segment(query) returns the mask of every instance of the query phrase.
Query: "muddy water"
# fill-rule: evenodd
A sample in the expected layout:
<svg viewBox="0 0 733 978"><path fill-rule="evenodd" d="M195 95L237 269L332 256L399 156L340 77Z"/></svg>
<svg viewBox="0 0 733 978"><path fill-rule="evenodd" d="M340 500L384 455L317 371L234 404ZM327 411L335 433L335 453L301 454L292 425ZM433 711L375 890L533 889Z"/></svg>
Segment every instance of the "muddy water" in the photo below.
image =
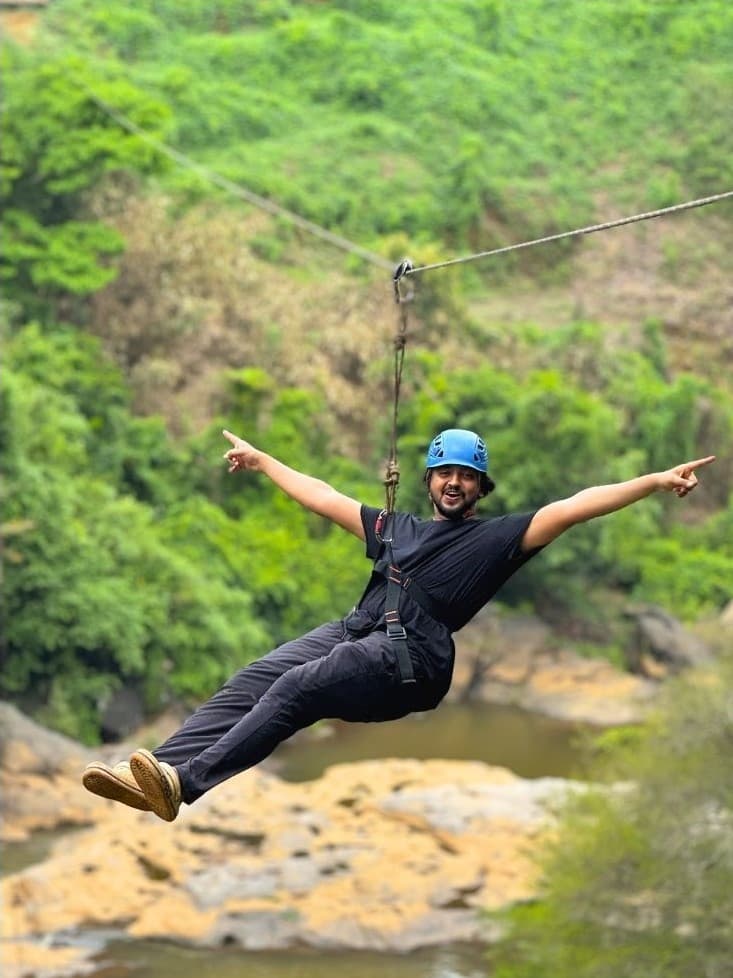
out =
<svg viewBox="0 0 733 978"><path fill-rule="evenodd" d="M320 776L325 768L336 763L391 757L426 759L476 760L508 768L522 777L533 778L544 776L569 777L578 773L581 757L579 738L581 729L576 725L505 706L442 704L438 710L393 722L374 724L336 724L327 726L322 737L308 736L291 744L283 744L274 757L277 773L291 781L311 780Z"/></svg>
<svg viewBox="0 0 733 978"><path fill-rule="evenodd" d="M487 978L486 950L479 947L463 945L416 951L403 955L372 952L323 952L303 950L284 952L250 952L230 950L196 951L146 942L110 945L100 957L93 978L210 978L384 978Z"/></svg>

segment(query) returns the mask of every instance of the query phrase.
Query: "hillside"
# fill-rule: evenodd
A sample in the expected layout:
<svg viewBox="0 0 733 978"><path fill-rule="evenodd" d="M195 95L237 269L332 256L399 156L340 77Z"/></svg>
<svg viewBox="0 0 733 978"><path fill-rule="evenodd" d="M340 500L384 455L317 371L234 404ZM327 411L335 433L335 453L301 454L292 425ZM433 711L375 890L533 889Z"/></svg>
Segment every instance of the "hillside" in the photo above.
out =
<svg viewBox="0 0 733 978"><path fill-rule="evenodd" d="M733 186L733 136L726 122L733 85L733 12L723 1L552 4L544 0L399 6L354 0L337 3L147 1L132 7L56 0L20 38L4 44L4 70L11 73L3 145L5 379L1 446L6 474L7 662L1 690L75 736L96 737L99 709L119 686L133 686L150 711L176 697L199 698L243 660L352 604L364 575L363 559L339 534L295 510L257 479L234 486L218 470L223 423L246 433L292 464L324 476L355 497L379 505L390 418L392 339L397 323L388 266L408 253L419 265L726 190ZM733 596L733 372L733 207L727 204L418 277L412 305L400 421L401 507L423 507L420 471L426 442L441 426L466 425L486 433L499 488L484 507L487 514L535 507L590 483L623 479L713 451L720 457L689 506L659 499L564 537L501 599L548 615L592 652L618 659L628 632L621 612L629 600L660 603L690 622L713 619ZM383 257L386 268L336 248L220 188L202 166Z"/></svg>
<svg viewBox="0 0 733 978"><path fill-rule="evenodd" d="M425 262L488 248L733 187L731 131L724 121L733 83L733 17L723 2L609 4L486 3L426 4L407 10L373 2L332 4L227 2L174 5L157 0L111 11L74 0L57 0L45 14L34 44L55 87L59 73L69 73L82 87L79 109L89 114L91 94L191 160L395 261L407 254ZM353 396L364 376L392 329L388 275L353 258L346 269L340 252L255 212L182 161L160 158L156 164L164 195L150 200L148 188L125 185L85 205L120 229L127 248L116 284L96 297L93 325L132 376L140 407L202 422L212 395L198 373L223 364L259 363L284 383L320 383L341 421L359 416ZM438 318L440 337L418 330L416 341L443 349L452 363L460 351L511 335L514 322L546 327L583 319L603 323L610 346L632 342L647 319L660 322L671 367L709 374L708 366L731 354L731 210L729 204L479 263L461 272L438 271L418 281L424 315ZM147 338L119 339L120 321L134 331L133 318L147 320ZM376 403L370 375L361 410ZM375 282L373 291L352 275L357 268ZM716 370L711 380L727 387L730 378ZM369 422L349 440L361 443ZM140 361L150 354L156 362L148 371ZM343 348L356 342L365 355Z"/></svg>

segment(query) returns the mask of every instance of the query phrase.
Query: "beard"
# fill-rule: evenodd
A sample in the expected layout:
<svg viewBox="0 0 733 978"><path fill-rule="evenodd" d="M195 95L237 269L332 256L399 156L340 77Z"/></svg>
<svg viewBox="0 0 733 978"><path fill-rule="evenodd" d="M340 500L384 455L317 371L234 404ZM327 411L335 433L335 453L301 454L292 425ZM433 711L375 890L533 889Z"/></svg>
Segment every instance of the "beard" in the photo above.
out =
<svg viewBox="0 0 733 978"><path fill-rule="evenodd" d="M443 495L434 493L431 489L429 493L430 500L443 518L455 521L459 521L465 518L467 514L472 513L481 494L477 493L469 497L463 493L455 497L451 505L447 505L443 500Z"/></svg>

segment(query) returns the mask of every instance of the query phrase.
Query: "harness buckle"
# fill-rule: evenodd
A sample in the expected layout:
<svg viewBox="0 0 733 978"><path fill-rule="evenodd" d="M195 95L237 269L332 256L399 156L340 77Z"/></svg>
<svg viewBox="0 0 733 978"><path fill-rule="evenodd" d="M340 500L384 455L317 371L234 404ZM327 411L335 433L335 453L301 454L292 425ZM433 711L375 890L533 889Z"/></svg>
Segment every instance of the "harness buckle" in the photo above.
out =
<svg viewBox="0 0 733 978"><path fill-rule="evenodd" d="M397 609L391 610L385 612L386 635L393 641L407 641L407 633L399 617L399 613Z"/></svg>
<svg viewBox="0 0 733 978"><path fill-rule="evenodd" d="M386 627L387 636L393 641L407 641L407 633L403 625L394 623L387 622L387 629Z"/></svg>

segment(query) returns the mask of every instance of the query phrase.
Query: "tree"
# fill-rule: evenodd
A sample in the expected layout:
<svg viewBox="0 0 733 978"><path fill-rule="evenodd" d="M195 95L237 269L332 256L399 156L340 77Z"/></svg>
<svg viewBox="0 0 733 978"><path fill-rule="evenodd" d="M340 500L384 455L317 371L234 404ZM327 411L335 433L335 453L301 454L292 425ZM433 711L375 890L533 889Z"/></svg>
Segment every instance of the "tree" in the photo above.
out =
<svg viewBox="0 0 733 978"><path fill-rule="evenodd" d="M46 304L66 295L84 296L106 285L116 273L108 261L124 247L120 235L85 212L88 195L104 175L123 172L152 173L161 170L162 159L149 144L122 128L102 107L96 96L108 102L152 134L159 133L169 119L164 105L124 81L109 82L95 76L92 65L75 55L24 51L7 42L2 49L2 71L14 81L5 91L2 150L0 157L0 200L4 213L4 245L0 259L0 275L9 296L23 299L27 308L43 309Z"/></svg>
<svg viewBox="0 0 733 978"><path fill-rule="evenodd" d="M175 491L182 507L197 507L199 500L178 477L182 469L162 434L124 411L125 390L93 339L73 344L63 332L46 338L34 327L19 332L9 346L3 379L0 449L3 461L3 524L10 545L6 548L2 599L4 624L0 692L20 702L57 729L92 742L98 735L98 718L108 696L123 684L133 684L144 693L149 710L160 708L172 695L201 699L244 662L265 651L270 638L254 610L248 585L215 572L207 549L191 551L178 539L168 537L151 502L169 508ZM140 436L155 434L156 451Z"/></svg>
<svg viewBox="0 0 733 978"><path fill-rule="evenodd" d="M644 729L623 737L616 733L602 739L603 753L596 756L594 775L612 783L577 795L562 811L559 829L540 858L545 878L538 901L510 912L508 934L495 955L495 978L542 978L551 975L587 978L727 978L733 953L733 892L729 884L733 867L733 766L731 760L731 686L733 663L729 655L717 668L670 684L657 714Z"/></svg>

